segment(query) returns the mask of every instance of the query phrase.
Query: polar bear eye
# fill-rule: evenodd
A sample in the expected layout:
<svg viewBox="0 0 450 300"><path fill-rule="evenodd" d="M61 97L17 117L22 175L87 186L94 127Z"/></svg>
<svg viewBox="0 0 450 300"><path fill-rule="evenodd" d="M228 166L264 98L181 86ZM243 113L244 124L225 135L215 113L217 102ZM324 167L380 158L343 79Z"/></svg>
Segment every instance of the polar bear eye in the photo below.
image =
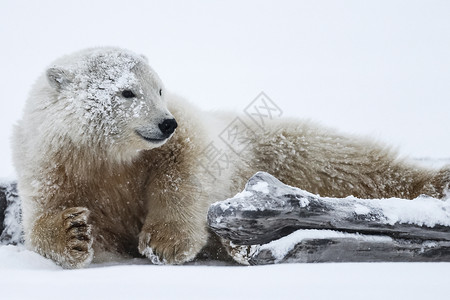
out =
<svg viewBox="0 0 450 300"><path fill-rule="evenodd" d="M133 98L137 96L130 90L125 90L122 92L122 96L125 98Z"/></svg>
<svg viewBox="0 0 450 300"><path fill-rule="evenodd" d="M159 95L162 96L162 89L159 90Z"/></svg>

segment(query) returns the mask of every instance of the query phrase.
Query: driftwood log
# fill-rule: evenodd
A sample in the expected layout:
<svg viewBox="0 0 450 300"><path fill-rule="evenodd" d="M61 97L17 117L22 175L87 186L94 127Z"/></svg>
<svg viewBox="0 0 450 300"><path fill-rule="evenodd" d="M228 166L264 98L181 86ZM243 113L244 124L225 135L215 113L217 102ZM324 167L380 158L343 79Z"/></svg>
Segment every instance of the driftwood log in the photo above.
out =
<svg viewBox="0 0 450 300"><path fill-rule="evenodd" d="M291 262L332 262L355 261L450 261L450 202L422 196L414 200L393 199L373 200L363 200L350 197L341 199L325 198L285 185L269 174L260 171L249 180L243 192L230 199L213 204L208 211L208 224L213 231L236 247L250 250L246 252L248 264L261 264Z"/></svg>

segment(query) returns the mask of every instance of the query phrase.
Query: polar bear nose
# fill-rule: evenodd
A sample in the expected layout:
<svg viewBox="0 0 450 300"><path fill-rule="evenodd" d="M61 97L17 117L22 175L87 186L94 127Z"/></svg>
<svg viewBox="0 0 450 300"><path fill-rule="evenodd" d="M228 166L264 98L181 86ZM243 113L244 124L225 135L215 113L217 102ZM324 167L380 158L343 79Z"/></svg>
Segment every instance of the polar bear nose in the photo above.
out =
<svg viewBox="0 0 450 300"><path fill-rule="evenodd" d="M164 135L164 136L168 137L169 136L174 132L178 125L175 119L165 119L163 122L158 125L159 128Z"/></svg>

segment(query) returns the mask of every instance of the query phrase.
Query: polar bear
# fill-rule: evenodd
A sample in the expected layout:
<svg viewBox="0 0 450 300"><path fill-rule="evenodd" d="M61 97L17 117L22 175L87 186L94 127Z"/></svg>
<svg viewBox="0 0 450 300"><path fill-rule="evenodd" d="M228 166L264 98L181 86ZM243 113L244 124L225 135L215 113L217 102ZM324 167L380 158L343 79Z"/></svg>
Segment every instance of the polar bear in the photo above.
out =
<svg viewBox="0 0 450 300"><path fill-rule="evenodd" d="M437 171L422 169L397 159L394 153L369 141L346 137L309 123L289 120L280 121L265 129L263 134L245 136L248 148L235 156L229 148L228 168L218 176L211 176L201 164L213 137L208 129L215 122L229 123L233 118L230 114L203 113L184 100L167 92L161 80L144 57L119 48L92 48L56 60L38 80L32 89L24 110L23 118L15 128L13 136L13 157L18 176L18 190L23 203L23 222L26 246L66 268L80 268L92 262L119 257L144 255L154 263L179 264L193 260L207 244L209 235L206 224L206 213L210 203L230 197L240 190L249 177L260 170L269 172L284 182L323 196L340 197L350 195L367 198L395 197L412 198L422 193L441 198L450 178L448 169Z"/></svg>

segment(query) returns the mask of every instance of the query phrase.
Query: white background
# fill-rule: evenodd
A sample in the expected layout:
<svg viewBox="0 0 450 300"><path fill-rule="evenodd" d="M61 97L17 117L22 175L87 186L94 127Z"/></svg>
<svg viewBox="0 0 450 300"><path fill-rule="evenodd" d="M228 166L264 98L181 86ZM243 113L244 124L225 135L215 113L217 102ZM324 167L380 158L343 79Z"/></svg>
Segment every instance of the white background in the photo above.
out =
<svg viewBox="0 0 450 300"><path fill-rule="evenodd" d="M86 47L111 45L130 49L145 54L170 91L180 94L204 109L233 109L240 112L263 90L287 115L310 119L345 132L367 135L398 148L402 155L417 157L449 158L450 151L450 1L358 1L125 1L107 0L47 1L0 0L0 89L2 94L0 116L0 176L14 175L10 159L9 138L12 126L20 117L28 91L36 78L55 58Z"/></svg>
<svg viewBox="0 0 450 300"><path fill-rule="evenodd" d="M28 92L35 79L57 57L86 47L99 46L118 46L145 54L170 90L184 96L204 109L232 109L240 112L263 90L287 115L314 120L345 132L367 135L398 148L401 154L414 157L449 158L450 152L450 1L423 0L353 1L119 1L112 0L40 1L0 0L0 89L1 93L0 126L0 177L14 176L9 147L12 124L19 119ZM79 271L62 271L52 263L22 248L1 246L0 251L0 297L30 299L72 298L141 299L183 298L198 299L229 298L305 299L448 299L449 264L324 264L253 267L184 266L180 267L130 266L100 267Z"/></svg>

